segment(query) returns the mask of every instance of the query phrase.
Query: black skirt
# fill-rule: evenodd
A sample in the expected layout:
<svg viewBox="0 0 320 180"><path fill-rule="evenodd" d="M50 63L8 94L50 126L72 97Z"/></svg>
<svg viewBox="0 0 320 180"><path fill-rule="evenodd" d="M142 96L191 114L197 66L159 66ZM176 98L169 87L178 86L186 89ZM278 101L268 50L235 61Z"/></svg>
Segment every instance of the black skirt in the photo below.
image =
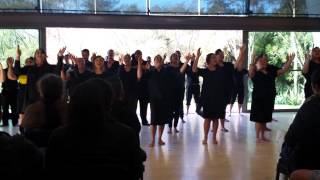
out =
<svg viewBox="0 0 320 180"><path fill-rule="evenodd" d="M263 98L258 98L253 96L252 99L250 117L250 121L261 123L267 123L272 121L272 115L274 108L275 96L270 97L267 96Z"/></svg>
<svg viewBox="0 0 320 180"><path fill-rule="evenodd" d="M168 123L170 118L171 118L171 113L172 111L171 104L166 102L167 101L161 100L152 100L150 101L151 117L151 125L164 125Z"/></svg>

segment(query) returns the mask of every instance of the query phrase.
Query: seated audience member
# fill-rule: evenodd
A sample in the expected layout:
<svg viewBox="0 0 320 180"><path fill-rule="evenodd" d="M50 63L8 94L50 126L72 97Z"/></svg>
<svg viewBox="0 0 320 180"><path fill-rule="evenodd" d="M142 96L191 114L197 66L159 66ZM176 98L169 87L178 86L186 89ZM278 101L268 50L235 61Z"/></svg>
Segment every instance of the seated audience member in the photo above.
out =
<svg viewBox="0 0 320 180"><path fill-rule="evenodd" d="M281 154L281 158L286 156L289 161L289 171L293 171L297 169L320 169L320 140L320 123L319 119L320 115L320 71L315 71L312 76L311 81L314 94L306 100L299 110L293 122L290 126L285 138L283 149ZM287 153L284 153L285 148Z"/></svg>
<svg viewBox="0 0 320 180"><path fill-rule="evenodd" d="M112 120L110 115L112 100L112 90L110 85L102 80L98 79L91 79L79 85L72 93L69 106L69 118L66 126L56 129L51 136L46 153L46 168L50 177L61 177L61 175L71 177L77 176L95 178L103 176L107 179L139 179L142 175L142 162L140 159L140 150L138 140L134 133L131 129Z"/></svg>
<svg viewBox="0 0 320 180"><path fill-rule="evenodd" d="M24 117L22 121L21 126L24 132L23 132L26 137L27 138L35 143L38 147L43 147L47 146L48 140L51 133L54 129L62 125L64 121L66 114L67 104L62 100L63 94L63 84L61 78L56 75L52 74L47 74L41 78L38 82L38 90L40 94L40 100L30 105L26 108Z"/></svg>
<svg viewBox="0 0 320 180"><path fill-rule="evenodd" d="M22 136L18 135L12 136L4 132L0 132L0 171L1 175L0 176L2 180L9 179L37 179L43 176L43 155L36 146L27 140Z"/></svg>
<svg viewBox="0 0 320 180"><path fill-rule="evenodd" d="M290 180L320 180L320 170L307 170L303 169L301 170L297 170L292 173L290 177Z"/></svg>

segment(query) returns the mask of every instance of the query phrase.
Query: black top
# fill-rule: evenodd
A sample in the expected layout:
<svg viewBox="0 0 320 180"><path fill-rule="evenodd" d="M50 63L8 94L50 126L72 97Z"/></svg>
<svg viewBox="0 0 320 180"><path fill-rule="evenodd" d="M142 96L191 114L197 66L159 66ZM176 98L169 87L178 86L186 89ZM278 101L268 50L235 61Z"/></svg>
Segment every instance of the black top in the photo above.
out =
<svg viewBox="0 0 320 180"><path fill-rule="evenodd" d="M89 129L87 133L86 131L78 131L70 127L66 127L60 128L54 131L50 139L46 154L46 166L48 169L50 176L60 177L62 176L88 176L99 177L103 176L113 179L128 179L136 180L141 176L143 168L138 140L134 132L128 127L118 123L108 122L103 128L105 129L98 135L93 136Z"/></svg>
<svg viewBox="0 0 320 180"><path fill-rule="evenodd" d="M107 60L105 63L106 71L107 71L115 75L119 72L118 71L120 65L118 61L114 61L111 67L112 68L108 68L107 64L108 62Z"/></svg>
<svg viewBox="0 0 320 180"><path fill-rule="evenodd" d="M234 83L235 88L244 88L244 76L248 74L248 70L246 69L244 69L240 71L235 70L234 77L233 75L234 81L233 79Z"/></svg>
<svg viewBox="0 0 320 180"><path fill-rule="evenodd" d="M86 70L82 73L78 73L80 72L76 69L70 72L70 78L68 82L67 81L67 86L69 90L70 93L72 93L73 89L78 85L83 82L85 82L85 81L90 79L93 75L94 74L90 71Z"/></svg>
<svg viewBox="0 0 320 180"><path fill-rule="evenodd" d="M101 74L94 74L93 72L92 78L104 79L105 80L109 78L110 77L114 76L114 74L108 71L105 71Z"/></svg>
<svg viewBox="0 0 320 180"><path fill-rule="evenodd" d="M206 68L207 69L198 69L197 75L202 76L203 78L203 82L202 86L201 97L204 99L221 99L225 96L224 95L226 92L223 85L222 84L224 83L224 79L222 76L222 72L224 71L219 71L219 69L213 70L215 71L210 71L210 70Z"/></svg>
<svg viewBox="0 0 320 180"><path fill-rule="evenodd" d="M163 101L168 103L172 101L174 94L175 87L175 83L176 83L174 79L175 74L167 68L166 67L162 67L160 71L156 70L155 68L151 68L151 70L145 75L149 78L149 82L148 84L149 90L150 100Z"/></svg>
<svg viewBox="0 0 320 180"><path fill-rule="evenodd" d="M137 97L138 91L137 73L137 69L131 67L130 71L127 72L124 67L124 65L121 65L119 68L118 74L123 84L123 88L125 93L125 97Z"/></svg>
<svg viewBox="0 0 320 180"><path fill-rule="evenodd" d="M47 63L45 63L41 66L31 66L27 68L27 78L28 76L27 91L26 100L27 104L30 104L38 100L39 96L38 91L37 93L37 88L36 84L39 79L45 75L49 73L52 73L57 75L60 76L60 72L62 68L63 62L62 64L63 58L64 57L58 57L58 60L57 65L51 65Z"/></svg>
<svg viewBox="0 0 320 180"><path fill-rule="evenodd" d="M220 75L221 77L222 75L222 84L224 87L227 94L226 101L228 102L230 101L230 97L233 91L234 85L234 74L236 70L235 71L234 65L230 62L223 62L223 66L222 67L218 67L218 71L222 71Z"/></svg>
<svg viewBox="0 0 320 180"><path fill-rule="evenodd" d="M175 90L174 89L172 93L174 93L174 97L179 98L183 98L185 87L185 73L181 73L180 71L181 65L179 67L175 67L168 65L166 66L167 70L170 71L171 76L172 80L172 81L176 82L172 85Z"/></svg>
<svg viewBox="0 0 320 180"><path fill-rule="evenodd" d="M301 107L297 113L285 137L284 143L288 145L291 149L295 149L294 157L294 165L296 169L320 169L320 153L319 155L320 149L320 140L319 142L320 134L320 123L319 119L320 115L320 97L314 95L307 99Z"/></svg>
<svg viewBox="0 0 320 180"><path fill-rule="evenodd" d="M320 63L317 63L313 61L310 61L309 68L309 69L308 73L302 75L304 75L306 79L305 88L304 86L305 90L305 96L306 98L310 97L313 93L311 85L311 77L314 72L318 70L320 70Z"/></svg>
<svg viewBox="0 0 320 180"><path fill-rule="evenodd" d="M139 97L142 97L149 98L148 83L150 76L147 75L150 70L147 70L143 72L142 76L138 82L138 93Z"/></svg>
<svg viewBox="0 0 320 180"><path fill-rule="evenodd" d="M276 90L275 81L277 76L277 72L280 68L277 67L273 65L268 65L266 69L267 73L267 74L262 73L264 72L258 71L257 71L252 79L253 85L253 89L252 96L258 98L272 98L276 96Z"/></svg>
<svg viewBox="0 0 320 180"><path fill-rule="evenodd" d="M85 64L86 70L91 71L92 71L93 65L93 63L91 61L87 60L85 60Z"/></svg>
<svg viewBox="0 0 320 180"><path fill-rule="evenodd" d="M199 85L199 76L195 73L192 72L192 67L194 62L191 62L191 65L188 65L186 72L187 76L187 86L194 85Z"/></svg>
<svg viewBox="0 0 320 180"><path fill-rule="evenodd" d="M2 92L10 93L14 93L16 92L18 88L18 84L17 80L10 80L7 75L8 70L7 68L2 70L4 71L6 77L5 81L2 84Z"/></svg>

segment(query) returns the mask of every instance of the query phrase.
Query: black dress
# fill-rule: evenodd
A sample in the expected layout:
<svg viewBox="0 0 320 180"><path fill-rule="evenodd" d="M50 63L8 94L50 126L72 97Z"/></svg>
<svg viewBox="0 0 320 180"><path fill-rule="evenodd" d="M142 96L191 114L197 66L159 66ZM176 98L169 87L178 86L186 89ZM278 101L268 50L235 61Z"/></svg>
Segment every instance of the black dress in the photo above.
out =
<svg viewBox="0 0 320 180"><path fill-rule="evenodd" d="M221 72L220 76L222 77L222 83L218 85L224 86L223 87L225 92L225 100L224 98L225 104L225 109L230 102L231 96L232 98L232 94L234 87L234 74L236 70L235 71L234 65L230 62L223 62L223 66L218 68L219 72L220 70Z"/></svg>
<svg viewBox="0 0 320 180"><path fill-rule="evenodd" d="M260 71L257 71L255 75L252 79L253 85L252 100L251 107L250 120L255 122L264 123L271 122L272 120L272 115L274 108L274 103L276 95L276 91L275 82L277 75L277 71L280 69L277 67L272 65L268 65L266 69L267 73L267 75Z"/></svg>
<svg viewBox="0 0 320 180"><path fill-rule="evenodd" d="M17 109L18 113L23 113L24 111L24 103L26 95L27 86L28 85L24 83L26 82L22 82L18 81L18 92ZM20 65L20 61L15 61L14 70L15 75L19 78L17 79L26 78L27 80L27 75L28 67L25 67L21 68Z"/></svg>
<svg viewBox="0 0 320 180"><path fill-rule="evenodd" d="M74 70L70 72L70 78L67 83L67 87L69 92L69 94L71 94L76 86L83 82L85 82L85 81L90 79L93 75L93 73L91 71L87 70L83 71L85 72L79 73L78 69L74 69Z"/></svg>
<svg viewBox="0 0 320 180"><path fill-rule="evenodd" d="M134 112L135 113L137 108L138 94L138 88L137 73L137 69L135 68L131 68L130 71L127 72L122 64L119 68L118 74L122 82L125 95L124 96L124 100L127 104L130 110Z"/></svg>
<svg viewBox="0 0 320 180"><path fill-rule="evenodd" d="M171 78L175 75L165 67L163 67L160 71L153 69L146 73L146 76L149 76L149 83L148 85L150 98L151 118L151 124L154 125L162 125L167 124L172 115L173 101L172 103L173 97L173 91L175 86L174 85L175 82L173 78Z"/></svg>
<svg viewBox="0 0 320 180"><path fill-rule="evenodd" d="M203 117L206 119L218 119L223 118L225 117L226 99L226 98L229 94L229 92L225 90L226 85L224 85L225 81L225 77L223 77L223 74L225 74L225 70L221 67L213 71L211 71L208 69L198 69L198 75L203 77L203 81L201 95L201 101L203 108Z"/></svg>
<svg viewBox="0 0 320 180"><path fill-rule="evenodd" d="M308 73L304 74L303 74L306 79L305 88L304 86L305 97L306 99L312 95L313 93L311 85L311 77L314 72L318 70L320 70L320 63L317 63L313 61L310 61L309 68L309 69Z"/></svg>

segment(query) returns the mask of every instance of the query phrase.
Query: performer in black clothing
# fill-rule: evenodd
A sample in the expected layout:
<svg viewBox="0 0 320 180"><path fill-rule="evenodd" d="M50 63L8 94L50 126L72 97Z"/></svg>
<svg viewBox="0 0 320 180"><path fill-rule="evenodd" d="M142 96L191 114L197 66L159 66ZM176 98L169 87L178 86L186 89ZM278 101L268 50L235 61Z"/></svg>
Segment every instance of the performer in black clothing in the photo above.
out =
<svg viewBox="0 0 320 180"><path fill-rule="evenodd" d="M38 80L39 79L46 74L51 73L58 75L62 74L61 73L63 62L63 55L66 49L65 46L64 48L60 49L58 54L58 58L57 65L51 65L47 63L46 58L46 54L44 50L42 49L37 49L35 53L35 64L34 66L26 67L27 69L27 76L28 80L27 87L27 91L25 101L25 106L35 102L39 99L39 93L38 95L36 84ZM16 73L20 74L20 71Z"/></svg>
<svg viewBox="0 0 320 180"><path fill-rule="evenodd" d="M90 71L86 69L86 67L85 62L83 58L76 58L74 59L77 68L75 68L71 71L67 71L67 85L68 93L71 95L76 86L83 82L84 82L89 79L93 76L93 73Z"/></svg>
<svg viewBox="0 0 320 180"><path fill-rule="evenodd" d="M173 97L173 108L172 117L169 122L169 128L168 133L172 133L172 120L174 120L174 132L177 133L180 131L177 129L179 118L180 114L181 116L181 110L184 108L180 106L183 105L182 101L183 103L184 95L184 88L185 90L184 83L184 78L185 72L187 65L183 66L184 67L182 70L182 66L181 66L179 61L178 56L175 52L170 57L170 63L166 68L173 74L172 78L175 82L174 86L171 88L175 89L172 91Z"/></svg>
<svg viewBox="0 0 320 180"><path fill-rule="evenodd" d="M244 77L247 73L248 75L248 70L244 69L241 71L235 71L234 76L234 85L233 89L232 94L230 105L230 117L231 115L232 108L237 98L238 102L238 112L240 113L241 111L244 99Z"/></svg>
<svg viewBox="0 0 320 180"><path fill-rule="evenodd" d="M81 51L82 57L83 58L85 62L86 70L92 71L92 65L93 67L92 62L89 61L89 59L90 53L88 49L84 49Z"/></svg>
<svg viewBox="0 0 320 180"><path fill-rule="evenodd" d="M140 108L140 116L142 123L142 125L149 126L150 124L148 123L147 116L147 111L148 105L150 101L149 93L148 88L149 77L147 75L150 70L150 62L146 61L143 61L141 65L142 65L142 76L138 83L138 97Z"/></svg>
<svg viewBox="0 0 320 180"><path fill-rule="evenodd" d="M256 134L257 142L268 141L264 133L267 128L266 123L271 122L272 120L272 115L274 107L274 103L276 95L276 91L275 82L276 78L284 74L288 71L295 56L294 54L289 54L287 57L287 61L281 69L273 65L268 65L268 57L264 54L261 55L256 58L253 54L252 62L249 68L249 76L253 83L252 100L251 107L250 120L255 122Z"/></svg>
<svg viewBox="0 0 320 180"><path fill-rule="evenodd" d="M305 88L304 86L305 97L306 99L312 95L313 94L311 84L311 77L314 72L320 69L320 48L318 47L316 47L312 49L312 51L311 55L307 54L305 60L302 73L306 79Z"/></svg>
<svg viewBox="0 0 320 180"><path fill-rule="evenodd" d="M194 98L194 100L196 104L196 112L199 108L198 106L200 95L200 91L199 76L196 74L192 72L192 67L194 62L195 56L193 53L190 66L188 66L186 71L187 77L187 85L186 96L187 114L189 113L189 108L191 103L192 95Z"/></svg>
<svg viewBox="0 0 320 180"><path fill-rule="evenodd" d="M185 123L184 116L184 109L183 102L185 94L185 71L180 77L181 81L183 81L183 90L181 89L179 96L182 97L179 102L179 116L181 119L183 123ZM177 55L179 64L181 68L181 66L184 64L181 61L181 52L178 50L176 50L175 54Z"/></svg>
<svg viewBox="0 0 320 180"><path fill-rule="evenodd" d="M104 63L104 58L101 56L95 56L93 60L93 71L94 75L93 73L93 78L98 78L106 80L109 76L110 77L115 75L110 71L107 71L105 66Z"/></svg>
<svg viewBox="0 0 320 180"><path fill-rule="evenodd" d="M105 64L106 68L106 72L107 71L115 75L118 73L118 69L120 64L119 63L119 62L114 60L114 50L110 49L108 52L108 54Z"/></svg>
<svg viewBox="0 0 320 180"><path fill-rule="evenodd" d="M217 55L218 61L218 66L222 68L223 72L224 83L220 84L223 86L224 86L226 92L225 101L225 109L229 103L232 96L233 89L234 83L234 78L233 80L235 70L234 69L234 65L230 62L224 62L224 54L222 50L221 49L217 49L215 52L215 55ZM225 120L226 122L225 116L224 118L220 118L221 131L228 132L228 129L225 128Z"/></svg>
<svg viewBox="0 0 320 180"><path fill-rule="evenodd" d="M137 69L132 67L131 62L131 58L129 54L126 54L123 58L123 66L122 64L119 68L118 74L122 82L124 90L124 102L126 102L129 108L132 112L136 113L138 97L138 88L137 73Z"/></svg>
<svg viewBox="0 0 320 180"><path fill-rule="evenodd" d="M203 106L203 117L205 118L204 125L204 138L202 142L203 144L207 144L207 139L211 121L213 121L213 143L216 144L218 143L216 137L218 126L218 119L224 119L225 115L226 103L226 98L229 94L229 92L226 85L224 85L226 80L227 73L231 73L236 69L241 70L244 58L244 54L245 46L241 46L239 56L235 64L231 67L227 65L221 66L220 61L216 55L212 53L208 54L206 58L207 68L205 69L198 69L197 65L199 58L201 54L200 47L197 52L196 58L193 65L193 72L203 77L203 83L202 88L201 95Z"/></svg>
<svg viewBox="0 0 320 180"><path fill-rule="evenodd" d="M2 105L3 109L2 126L8 126L8 120L11 119L12 121L12 125L15 126L18 124L18 120L17 101L18 88L17 77L15 76L11 76L13 73L13 66L14 60L12 57L8 57L6 63L7 61L7 67L6 69L2 69L2 65L0 70L4 77L4 80L2 84ZM11 115L9 112L9 105L11 110Z"/></svg>
<svg viewBox="0 0 320 180"><path fill-rule="evenodd" d="M149 77L149 85L148 83L150 99L151 115L151 140L150 147L153 147L155 144L155 136L157 129L157 125L159 130L158 139L158 145L163 145L166 143L162 140L162 136L164 129L164 125L168 123L169 119L172 118L172 113L171 115L173 104L172 102L173 98L174 84L177 82L172 78L175 75L164 66L163 58L158 54L154 59L154 67L150 71L146 73L146 76ZM139 81L142 76L142 57L138 60L138 64L137 77Z"/></svg>

